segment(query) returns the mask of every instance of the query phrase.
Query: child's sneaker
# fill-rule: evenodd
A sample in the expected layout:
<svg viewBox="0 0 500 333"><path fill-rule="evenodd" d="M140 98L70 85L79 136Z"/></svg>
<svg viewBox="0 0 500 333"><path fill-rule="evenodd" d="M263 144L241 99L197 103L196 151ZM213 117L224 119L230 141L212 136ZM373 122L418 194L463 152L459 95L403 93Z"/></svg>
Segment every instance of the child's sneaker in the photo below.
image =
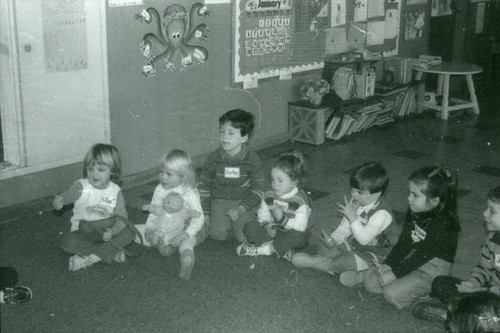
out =
<svg viewBox="0 0 500 333"><path fill-rule="evenodd" d="M352 287L362 283L364 278L364 275L365 271L355 272L357 271L346 271L342 273L341 273L339 278L340 282L343 286L350 287Z"/></svg>
<svg viewBox="0 0 500 333"><path fill-rule="evenodd" d="M424 320L435 322L439 322L444 323L447 317L447 309L445 305L438 300L431 300L429 301L422 301L413 303L410 307L409 311L411 315L417 318Z"/></svg>
<svg viewBox="0 0 500 333"><path fill-rule="evenodd" d="M257 248L253 245L246 242L244 242L237 247L236 251L238 256L240 257L245 256L249 256L253 257L257 256Z"/></svg>
<svg viewBox="0 0 500 333"><path fill-rule="evenodd" d="M92 256L88 256L82 257L78 255L73 255L69 260L69 271L76 271L89 267L93 264L96 262Z"/></svg>
<svg viewBox="0 0 500 333"><path fill-rule="evenodd" d="M23 286L19 286L14 288L7 288L3 291L0 291L0 304L17 304L26 302L32 299L32 291L27 287Z"/></svg>

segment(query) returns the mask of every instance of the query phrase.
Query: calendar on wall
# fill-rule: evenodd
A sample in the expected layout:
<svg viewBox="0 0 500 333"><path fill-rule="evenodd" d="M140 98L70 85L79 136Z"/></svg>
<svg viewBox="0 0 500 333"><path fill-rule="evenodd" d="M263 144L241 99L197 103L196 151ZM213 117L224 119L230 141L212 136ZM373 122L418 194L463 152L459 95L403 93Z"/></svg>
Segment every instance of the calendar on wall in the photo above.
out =
<svg viewBox="0 0 500 333"><path fill-rule="evenodd" d="M294 73L323 68L325 55L349 52L367 53L378 52L387 55L397 55L398 46L401 4L399 0L234 0L233 5L232 83L241 83L249 79L256 80L272 77L289 77Z"/></svg>

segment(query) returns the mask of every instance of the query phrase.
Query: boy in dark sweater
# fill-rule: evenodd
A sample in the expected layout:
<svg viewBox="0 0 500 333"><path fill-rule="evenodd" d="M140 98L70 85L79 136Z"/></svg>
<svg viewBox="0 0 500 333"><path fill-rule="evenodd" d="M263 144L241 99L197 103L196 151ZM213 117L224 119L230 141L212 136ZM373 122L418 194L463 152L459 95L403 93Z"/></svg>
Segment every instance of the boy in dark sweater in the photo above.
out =
<svg viewBox="0 0 500 333"><path fill-rule="evenodd" d="M215 240L227 240L231 232L238 242L244 242L243 227L245 223L254 219L254 208L260 204L265 186L265 183L261 161L257 154L249 150L248 143L254 127L254 116L245 110L235 109L227 112L219 118L220 139L221 147L208 156L201 173L198 187L205 216L205 221L210 237Z"/></svg>

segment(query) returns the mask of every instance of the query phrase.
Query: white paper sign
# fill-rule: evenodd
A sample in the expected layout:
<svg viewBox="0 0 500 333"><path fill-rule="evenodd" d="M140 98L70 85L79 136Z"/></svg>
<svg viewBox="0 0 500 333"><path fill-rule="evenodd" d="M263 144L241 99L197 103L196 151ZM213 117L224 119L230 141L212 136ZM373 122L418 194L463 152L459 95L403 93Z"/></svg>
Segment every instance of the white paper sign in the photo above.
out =
<svg viewBox="0 0 500 333"><path fill-rule="evenodd" d="M258 88L258 78L255 77L255 76L251 76L249 77L245 77L245 78L243 82L243 89L247 89Z"/></svg>
<svg viewBox="0 0 500 333"><path fill-rule="evenodd" d="M122 7L127 6L142 5L144 4L143 0L108 0L108 6L111 7Z"/></svg>

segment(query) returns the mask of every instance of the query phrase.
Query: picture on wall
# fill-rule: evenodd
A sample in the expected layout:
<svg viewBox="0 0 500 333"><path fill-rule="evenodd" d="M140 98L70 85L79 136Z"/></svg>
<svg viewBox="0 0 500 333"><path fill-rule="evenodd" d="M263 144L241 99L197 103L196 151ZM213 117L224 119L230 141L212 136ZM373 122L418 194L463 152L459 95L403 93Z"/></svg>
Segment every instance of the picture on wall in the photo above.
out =
<svg viewBox="0 0 500 333"><path fill-rule="evenodd" d="M431 16L435 17L436 16L443 16L450 15L452 14L451 5L451 1L453 0L432 0L431 12Z"/></svg>
<svg viewBox="0 0 500 333"><path fill-rule="evenodd" d="M416 10L407 10L404 15L404 41L410 41L422 38L423 36L423 32L425 25L425 9L420 9Z"/></svg>
<svg viewBox="0 0 500 333"><path fill-rule="evenodd" d="M201 19L208 16L209 12L206 6L198 2L192 5L189 11L183 6L178 4L168 5L164 10L151 7L142 10L140 13L136 14L136 18L151 26L151 32L146 33L140 42L140 50L142 54L146 59L145 63L142 67L142 71L146 76L151 77L157 75L158 71L169 71L183 70L188 68L195 64L201 64L208 60L208 49L198 44L207 40L209 30L207 24L197 22ZM160 12L164 12L163 16L160 16Z"/></svg>

